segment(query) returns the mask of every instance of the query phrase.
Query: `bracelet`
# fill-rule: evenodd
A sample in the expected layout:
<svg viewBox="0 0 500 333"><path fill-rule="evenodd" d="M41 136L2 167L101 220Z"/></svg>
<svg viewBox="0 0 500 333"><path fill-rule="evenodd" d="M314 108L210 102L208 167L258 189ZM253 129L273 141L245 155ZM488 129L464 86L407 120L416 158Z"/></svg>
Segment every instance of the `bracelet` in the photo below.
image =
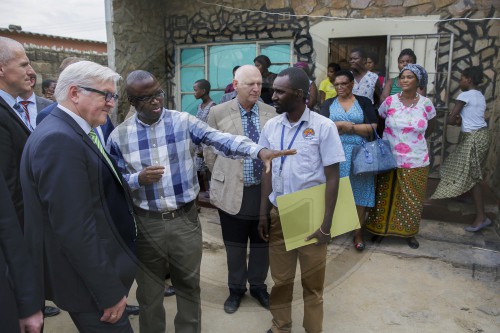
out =
<svg viewBox="0 0 500 333"><path fill-rule="evenodd" d="M322 231L321 227L320 225L319 230L323 235L328 236L332 234L330 233L326 233Z"/></svg>
<svg viewBox="0 0 500 333"><path fill-rule="evenodd" d="M354 127L355 123L351 123L351 128L349 132L351 134L355 133L354 132Z"/></svg>

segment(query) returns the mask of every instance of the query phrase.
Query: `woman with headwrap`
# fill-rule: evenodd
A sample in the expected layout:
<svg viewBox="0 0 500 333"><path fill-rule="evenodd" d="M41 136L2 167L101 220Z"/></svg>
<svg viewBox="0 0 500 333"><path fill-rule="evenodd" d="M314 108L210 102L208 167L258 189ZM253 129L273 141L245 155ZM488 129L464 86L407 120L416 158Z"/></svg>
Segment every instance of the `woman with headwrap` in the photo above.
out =
<svg viewBox="0 0 500 333"><path fill-rule="evenodd" d="M386 98L379 109L379 115L385 119L385 129L382 137L390 142L397 165L397 169L377 176L376 202L374 208L370 212L365 226L368 231L379 236L395 236L407 238L408 245L412 248L418 248L419 244L415 237L418 232L425 196L427 182L429 159L426 138L432 131L436 111L431 101L427 98L417 93L417 89L427 86L427 73L422 66L415 64L408 64L400 70L399 81L402 91Z"/></svg>

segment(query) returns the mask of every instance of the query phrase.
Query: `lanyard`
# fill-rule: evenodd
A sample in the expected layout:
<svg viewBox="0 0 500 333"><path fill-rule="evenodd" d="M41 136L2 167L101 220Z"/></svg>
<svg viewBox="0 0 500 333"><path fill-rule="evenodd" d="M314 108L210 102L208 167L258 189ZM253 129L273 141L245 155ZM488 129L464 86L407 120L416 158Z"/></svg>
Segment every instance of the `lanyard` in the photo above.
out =
<svg viewBox="0 0 500 333"><path fill-rule="evenodd" d="M292 146L295 140L297 135L305 121L303 120L298 127L292 139L289 144L287 149L291 149ZM285 149L284 148L284 139L285 125L282 125L281 142L281 150ZM280 174L282 174L281 173L286 156L281 156Z"/></svg>

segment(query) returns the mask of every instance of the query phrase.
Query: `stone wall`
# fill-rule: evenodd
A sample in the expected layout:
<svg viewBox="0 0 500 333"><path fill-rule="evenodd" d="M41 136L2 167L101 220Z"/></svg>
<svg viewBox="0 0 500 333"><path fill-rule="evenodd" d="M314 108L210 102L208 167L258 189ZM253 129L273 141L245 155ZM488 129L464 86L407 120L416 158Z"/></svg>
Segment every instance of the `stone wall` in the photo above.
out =
<svg viewBox="0 0 500 333"><path fill-rule="evenodd" d="M165 56L165 28L166 11L168 10L169 2L160 0L112 0L113 18L112 26L115 42L115 70L125 79L127 74L132 71L139 69L146 70L152 73L163 83L167 74ZM118 113L117 118L118 122L122 122L129 109L129 105L125 98L121 98L118 107ZM124 88L124 84L120 84L120 96L126 96Z"/></svg>
<svg viewBox="0 0 500 333"><path fill-rule="evenodd" d="M500 1L496 0L291 0L223 0L215 2L211 0L160 0L148 1L145 7L145 1L113 1L115 18L114 31L117 45L116 64L119 72L139 66L145 66L165 75L169 107L174 107L175 81L175 47L180 44L285 38L293 39L297 57L314 65L315 57L314 42L310 37L309 28L312 24L328 18L310 16L323 16L345 18L399 17L425 15L439 15L442 19L462 17L474 19L500 16ZM500 135L500 78L499 74L500 24L498 20L476 21L472 20L437 23L441 33L455 32L454 55L452 74L451 96L456 97L460 71L467 66L482 64L485 74L485 82L482 87L488 102L489 125L494 138L487 164L487 182L500 199L500 172L494 172L500 165L500 145L496 144ZM276 15L286 13L309 16L290 16ZM396 30L387 33L397 34ZM447 62L439 61L443 66Z"/></svg>
<svg viewBox="0 0 500 333"><path fill-rule="evenodd" d="M59 67L62 61L63 60L68 57L76 57L85 58L103 65L107 65L108 61L107 54L100 54L93 52L85 52L65 50L63 49L59 50L51 48L32 45L24 45L27 55L31 62L31 64L37 74L37 84L35 90L36 94L41 95L41 84L44 79L53 79L57 80L59 73Z"/></svg>

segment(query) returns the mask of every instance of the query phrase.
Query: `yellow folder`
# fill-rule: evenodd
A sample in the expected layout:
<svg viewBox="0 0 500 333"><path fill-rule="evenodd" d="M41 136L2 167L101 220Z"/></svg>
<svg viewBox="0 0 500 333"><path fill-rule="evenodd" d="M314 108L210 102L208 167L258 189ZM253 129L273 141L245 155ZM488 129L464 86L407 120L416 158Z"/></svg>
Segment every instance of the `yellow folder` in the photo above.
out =
<svg viewBox="0 0 500 333"><path fill-rule="evenodd" d="M283 232L286 249L288 251L303 246L316 243L317 239L312 239L306 242L305 238L311 234L320 227L323 221L325 208L325 192L326 184L322 184L313 187L277 197L277 201ZM337 201L332 220L331 235L333 237L340 235L359 228L360 227L349 177L342 177L340 181Z"/></svg>

